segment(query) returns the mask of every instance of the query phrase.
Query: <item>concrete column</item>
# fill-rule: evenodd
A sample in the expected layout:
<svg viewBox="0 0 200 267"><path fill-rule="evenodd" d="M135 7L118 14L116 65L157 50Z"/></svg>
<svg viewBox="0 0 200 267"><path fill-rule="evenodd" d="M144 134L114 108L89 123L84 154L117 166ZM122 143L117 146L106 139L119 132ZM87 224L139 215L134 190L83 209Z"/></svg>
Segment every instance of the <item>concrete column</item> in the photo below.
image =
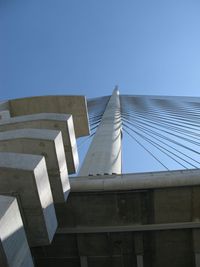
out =
<svg viewBox="0 0 200 267"><path fill-rule="evenodd" d="M80 256L80 261L81 267L88 267L88 263L87 256Z"/></svg>
<svg viewBox="0 0 200 267"><path fill-rule="evenodd" d="M79 176L84 176L101 174L110 174L114 173L121 174L121 120L120 107L119 92L118 88L115 88L106 108L99 126L96 132L83 163L79 172Z"/></svg>
<svg viewBox="0 0 200 267"><path fill-rule="evenodd" d="M200 229L193 229L192 231L193 239L193 243L194 255L195 263L195 267L200 267Z"/></svg>
<svg viewBox="0 0 200 267"><path fill-rule="evenodd" d="M142 233L138 232L137 231L134 235L134 241L135 251L137 262L137 267L143 267L143 255L144 251L143 246L143 237Z"/></svg>
<svg viewBox="0 0 200 267"><path fill-rule="evenodd" d="M137 267L143 267L143 255L137 255Z"/></svg>

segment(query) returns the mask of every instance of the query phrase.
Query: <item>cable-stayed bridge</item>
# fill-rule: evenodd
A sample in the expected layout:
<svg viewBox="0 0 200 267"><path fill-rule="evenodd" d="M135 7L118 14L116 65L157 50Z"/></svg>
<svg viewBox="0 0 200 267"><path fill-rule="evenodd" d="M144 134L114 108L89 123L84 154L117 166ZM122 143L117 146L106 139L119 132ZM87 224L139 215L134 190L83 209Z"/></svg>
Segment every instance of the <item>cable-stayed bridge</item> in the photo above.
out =
<svg viewBox="0 0 200 267"><path fill-rule="evenodd" d="M200 99L187 97L147 96L121 95L116 87L111 95L86 100L84 96L43 96L9 100L0 103L0 256L0 266L13 267L44 267L48 266L91 267L200 267L200 187L199 126ZM79 151L90 143L82 161L79 168ZM126 161L130 162L130 173L126 173Z"/></svg>
<svg viewBox="0 0 200 267"><path fill-rule="evenodd" d="M123 137L122 144L125 155L128 148L134 151L136 147L140 150L142 158L135 158L132 162L132 172L134 172L136 167L141 160L146 160L148 166L148 159L151 158L150 162L153 162L152 167L149 168L149 171L164 170L187 169L200 168L200 154L199 149L200 143L199 139L200 135L200 99L193 97L146 96L120 95L120 106L119 113L121 117L122 131ZM100 123L110 96L106 96L93 99L87 100L88 106L89 120L91 132L90 136L81 140L79 146L81 148L85 144L92 139ZM123 161L123 166L127 163Z"/></svg>

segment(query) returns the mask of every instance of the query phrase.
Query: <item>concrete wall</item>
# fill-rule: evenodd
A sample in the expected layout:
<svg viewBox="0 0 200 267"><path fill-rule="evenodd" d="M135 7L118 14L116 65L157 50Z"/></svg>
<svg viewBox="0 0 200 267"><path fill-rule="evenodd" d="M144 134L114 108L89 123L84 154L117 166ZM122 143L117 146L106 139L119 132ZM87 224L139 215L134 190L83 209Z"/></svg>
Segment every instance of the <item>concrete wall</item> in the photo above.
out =
<svg viewBox="0 0 200 267"><path fill-rule="evenodd" d="M56 205L59 226L51 247L33 249L32 252L36 261L36 266L43 267L47 262L49 267L58 264L61 266L86 266L90 267L109 266L123 266L130 267L134 266L141 267L186 267L199 266L200 238L199 233L196 229L200 229L200 200L199 196L200 190L200 185L195 186L176 187L166 188L155 188L140 190L78 192L71 193L67 203ZM50 258L53 254L53 260Z"/></svg>

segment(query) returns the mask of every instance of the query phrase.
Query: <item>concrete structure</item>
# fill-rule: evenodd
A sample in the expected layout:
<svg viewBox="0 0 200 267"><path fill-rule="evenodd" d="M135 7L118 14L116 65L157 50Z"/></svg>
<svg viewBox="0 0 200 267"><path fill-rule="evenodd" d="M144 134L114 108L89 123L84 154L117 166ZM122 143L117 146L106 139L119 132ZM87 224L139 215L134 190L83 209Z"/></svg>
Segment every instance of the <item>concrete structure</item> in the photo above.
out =
<svg viewBox="0 0 200 267"><path fill-rule="evenodd" d="M0 193L16 196L31 249L35 267L67 266L75 267L200 267L200 169L160 172L121 174L121 122L123 118L123 102L133 104L136 113L142 118L144 110L152 113L152 107L158 104L163 115L163 107L169 107L168 112L174 109L177 116L177 106L169 101L174 98L164 98L155 97L151 98L131 97L119 98L119 92L116 87L111 97L107 96L98 101L99 106L104 101L103 108L94 114L98 119L103 115L78 177L69 178L71 190L66 202L63 179L66 175L66 160L70 172L76 172L77 165L76 137L89 133L87 110L84 97L65 97L59 96L27 98L0 103L0 111L9 111L11 118L6 120L2 118L0 125L0 151L8 151L0 154ZM195 120L191 109L196 106L199 99L190 99L192 105L186 103L189 107L189 111L184 113L179 117ZM93 101L90 107L90 111L94 108L97 101ZM58 227L56 231L56 218L58 222ZM31 240L32 234L34 238L34 244ZM73 118L76 122L73 129Z"/></svg>
<svg viewBox="0 0 200 267"><path fill-rule="evenodd" d="M26 237L24 229L16 199L12 197L0 196L0 267L34 267L30 251Z"/></svg>
<svg viewBox="0 0 200 267"><path fill-rule="evenodd" d="M95 175L99 174L103 175L104 174L121 173L121 120L120 109L119 90L116 88L113 93L107 105L107 106L95 135L79 172L79 176Z"/></svg>
<svg viewBox="0 0 200 267"><path fill-rule="evenodd" d="M63 95L65 96L59 95L61 96L45 96L31 97L16 99L14 99L0 103L3 106L0 109L7 109L10 111L11 117L43 113L71 114L73 117L74 125L74 129L77 137L85 136L89 134L86 100L84 96L69 96Z"/></svg>
<svg viewBox="0 0 200 267"><path fill-rule="evenodd" d="M0 152L13 152L44 156L45 157L48 173L50 183L54 202L62 202L66 201L70 188L64 148L62 137L62 135L60 131L45 129L18 129L20 130L15 130L0 132Z"/></svg>
<svg viewBox="0 0 200 267"><path fill-rule="evenodd" d="M0 152L0 194L4 194L14 196L18 199L19 207L21 212L22 218L27 235L28 241L31 246L46 245L50 243L53 237L57 227L57 221L54 208L53 200L48 177L45 160L44 157L38 155L34 155Z"/></svg>
<svg viewBox="0 0 200 267"><path fill-rule="evenodd" d="M14 117L7 120L3 120L0 123L0 132L5 131L16 129L32 128L39 129L45 129L58 130L62 132L63 141L66 154L67 161L67 165L69 173L73 173L77 170L79 162L77 150L76 142L72 117L71 115L62 114L48 113L42 113L38 114L30 115Z"/></svg>

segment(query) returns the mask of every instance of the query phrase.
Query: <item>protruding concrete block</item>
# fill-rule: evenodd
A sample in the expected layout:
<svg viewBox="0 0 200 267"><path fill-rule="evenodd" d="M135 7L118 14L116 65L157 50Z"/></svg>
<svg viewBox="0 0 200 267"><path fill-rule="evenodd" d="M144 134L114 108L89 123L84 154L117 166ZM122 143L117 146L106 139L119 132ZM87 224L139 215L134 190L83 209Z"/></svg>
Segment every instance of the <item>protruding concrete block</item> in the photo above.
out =
<svg viewBox="0 0 200 267"><path fill-rule="evenodd" d="M16 199L12 197L0 196L0 267L34 267L31 254L29 248L24 229L20 213Z"/></svg>
<svg viewBox="0 0 200 267"><path fill-rule="evenodd" d="M0 194L14 195L17 197L20 210L30 246L34 246L47 245L51 242L57 227L57 221L54 208L52 195L51 191L44 157L38 155L34 155L0 152Z"/></svg>
<svg viewBox="0 0 200 267"><path fill-rule="evenodd" d="M10 118L10 114L9 110L2 110L4 111L0 111L0 120L10 119L8 118Z"/></svg>
<svg viewBox="0 0 200 267"><path fill-rule="evenodd" d="M62 134L66 155L68 171L69 173L73 173L77 170L79 162L78 156L77 147L75 136L72 116L64 114L46 113L42 113L40 114L29 115L23 116L15 117L8 120L0 121L0 132L4 131L17 129L28 128L32 128L60 130Z"/></svg>
<svg viewBox="0 0 200 267"><path fill-rule="evenodd" d="M19 129L15 130L0 132L0 152L13 152L30 154L41 155L45 156L46 163L52 192L54 202L57 203L66 201L70 188L64 148L63 144L62 135L60 131L53 130L39 129Z"/></svg>
<svg viewBox="0 0 200 267"><path fill-rule="evenodd" d="M12 117L17 116L34 114L39 113L55 113L68 114L72 114L74 122L74 126L77 138L78 137L89 135L89 129L87 109L86 99L85 96L77 96L55 95L53 96L44 96L30 97L17 99L9 100L9 104L11 115Z"/></svg>

